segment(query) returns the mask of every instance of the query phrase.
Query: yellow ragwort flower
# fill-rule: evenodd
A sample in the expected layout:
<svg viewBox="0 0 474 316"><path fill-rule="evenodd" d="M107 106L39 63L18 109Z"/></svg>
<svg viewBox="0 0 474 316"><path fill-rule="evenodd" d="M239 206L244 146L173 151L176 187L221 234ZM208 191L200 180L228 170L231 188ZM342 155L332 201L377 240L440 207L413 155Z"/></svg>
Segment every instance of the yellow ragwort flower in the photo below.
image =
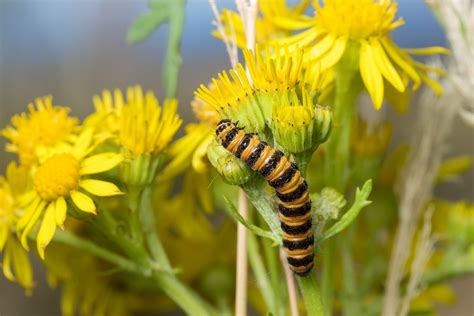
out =
<svg viewBox="0 0 474 316"><path fill-rule="evenodd" d="M396 19L397 5L390 0L325 0L322 5L318 1L314 1L315 13L313 19L303 15L295 18L282 19L278 16L271 18L274 23L289 30L302 30L298 33L275 42L286 45L299 45L308 48L307 59L321 64L323 69L328 69L339 63L344 54L352 48L357 48L360 73L365 86L371 97L376 109L381 107L384 96L384 78L398 91L403 93L410 80L414 83L413 89L417 89L423 81L437 92L435 93L442 94L442 88L435 80L429 78L428 73L442 74L441 70L427 66L412 59L409 54L424 55L449 52L445 48L437 47L418 49L399 49L390 37L390 32L405 23L402 18Z"/></svg>
<svg viewBox="0 0 474 316"><path fill-rule="evenodd" d="M160 153L170 142L182 123L177 113L177 101L174 99L166 99L161 107L153 92L149 91L144 95L140 86L127 88L127 96L126 101L118 115L119 133L120 144L130 153L134 155L152 154L155 155Z"/></svg>
<svg viewBox="0 0 474 316"><path fill-rule="evenodd" d="M22 199L25 211L18 220L16 227L21 236L20 240L23 246L28 249L27 239L28 235L42 216L41 224L36 238L38 253L44 259L44 250L53 238L56 226L63 227L68 207L67 202L72 202L81 212L96 214L96 208L94 200L86 194L82 192L83 190L94 196L113 196L121 193L116 184L90 178L90 175L101 173L112 169L122 161L122 155L111 152L91 154L97 144L93 144L93 132L91 128L86 128L73 143L54 148L41 157L39 167L32 169L33 187L25 193Z"/></svg>
<svg viewBox="0 0 474 316"><path fill-rule="evenodd" d="M1 134L11 142L7 145L6 150L18 154L21 164L26 166L30 166L37 161L37 155L36 150L41 147L51 147L62 141L67 140L71 135L75 129L78 123L78 119L68 116L69 108L53 105L53 98L50 96L35 99L35 106L32 102L28 106L29 110L29 114L23 113L14 116L11 121L11 125L1 131Z"/></svg>
<svg viewBox="0 0 474 316"><path fill-rule="evenodd" d="M17 204L17 197L26 187L27 170L24 168L18 168L13 161L7 166L6 178L0 176L0 250L3 254L3 262L1 263L5 277L11 281L17 281L29 293L33 286L33 274L31 265L27 253L18 240L15 231L15 226L18 219L18 213L19 209Z"/></svg>
<svg viewBox="0 0 474 316"><path fill-rule="evenodd" d="M292 34L285 28L283 28L274 22L274 18L278 16L280 20L285 20L299 17L307 8L311 0L303 0L299 3L290 7L286 4L286 0L260 0L258 3L261 16L257 16L255 28L256 28L256 44L263 44L268 42L268 41L284 37ZM220 18L227 36L231 38L235 35L235 40L238 47L242 48L246 48L246 37L244 28L240 14L230 10L224 9L221 14ZM216 29L211 34L217 38L222 39L222 35Z"/></svg>
<svg viewBox="0 0 474 316"><path fill-rule="evenodd" d="M235 68L229 71L230 76L224 71L219 74L217 79L212 79L212 87L200 86L195 93L196 96L209 105L223 117L238 121L249 131L256 132L264 131L265 125L271 126L273 109L281 103L279 99L283 97L289 90L297 90L306 89L312 97L318 100L327 95L332 87L332 73L319 73L319 64L310 67L303 64L304 56L303 50L299 49L291 51L284 47L277 47L264 46L257 48L255 57L251 51L244 50L244 58L250 76L249 80L242 64L238 64Z"/></svg>

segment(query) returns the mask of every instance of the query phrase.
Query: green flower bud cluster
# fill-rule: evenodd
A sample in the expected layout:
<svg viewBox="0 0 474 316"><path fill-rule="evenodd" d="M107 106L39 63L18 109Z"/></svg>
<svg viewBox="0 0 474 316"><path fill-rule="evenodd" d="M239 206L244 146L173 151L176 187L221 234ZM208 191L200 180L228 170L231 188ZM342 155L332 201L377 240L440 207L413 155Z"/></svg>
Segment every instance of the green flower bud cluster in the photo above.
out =
<svg viewBox="0 0 474 316"><path fill-rule="evenodd" d="M236 157L231 153L224 148L215 138L208 148L207 154L209 160L226 182L232 185L241 185L249 181L254 174L251 169L247 166L245 162L241 160Z"/></svg>

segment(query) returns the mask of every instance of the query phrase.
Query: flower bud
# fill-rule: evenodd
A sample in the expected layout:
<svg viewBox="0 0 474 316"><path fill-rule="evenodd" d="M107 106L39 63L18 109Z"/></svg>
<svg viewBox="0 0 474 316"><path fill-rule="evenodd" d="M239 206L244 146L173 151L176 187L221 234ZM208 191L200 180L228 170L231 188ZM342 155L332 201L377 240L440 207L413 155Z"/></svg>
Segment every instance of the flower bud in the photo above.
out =
<svg viewBox="0 0 474 316"><path fill-rule="evenodd" d="M316 193L311 194L311 198L313 201L316 212L316 214L320 220L333 220L339 218L339 211L346 205L346 201L343 195L336 190L329 187L324 187L320 194Z"/></svg>
<svg viewBox="0 0 474 316"><path fill-rule="evenodd" d="M128 157L127 156L121 165L120 174L122 179L127 186L142 187L148 185L152 183L157 173L161 168L163 164L164 160L164 156L160 154L161 155L145 154L136 156Z"/></svg>
<svg viewBox="0 0 474 316"><path fill-rule="evenodd" d="M216 139L214 139L209 146L207 152L209 160L212 164L222 176L227 183L234 185L241 185L249 181L253 174L252 170L247 166L245 162L237 158L218 143Z"/></svg>
<svg viewBox="0 0 474 316"><path fill-rule="evenodd" d="M274 107L272 124L274 137L276 142L292 153L298 153L310 150L314 150L329 137L332 126L332 114L330 110L319 105L313 106L312 100L307 92L304 89L300 98L295 91L286 94L283 98L282 105Z"/></svg>

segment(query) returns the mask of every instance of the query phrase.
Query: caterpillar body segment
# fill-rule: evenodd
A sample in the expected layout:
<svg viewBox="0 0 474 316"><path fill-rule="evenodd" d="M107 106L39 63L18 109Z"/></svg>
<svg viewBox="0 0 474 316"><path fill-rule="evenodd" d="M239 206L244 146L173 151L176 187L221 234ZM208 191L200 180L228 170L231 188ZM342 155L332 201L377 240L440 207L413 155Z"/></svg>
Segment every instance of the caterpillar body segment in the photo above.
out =
<svg viewBox="0 0 474 316"><path fill-rule="evenodd" d="M313 250L314 242L312 231L311 202L307 183L294 163L288 160L281 151L274 149L265 142L260 140L257 135L245 132L229 120L223 120L217 124L216 133L223 147L245 162L253 170L261 174L276 191L280 221L283 232L283 245L290 268L294 273L301 276L305 275L312 269L314 256Z"/></svg>

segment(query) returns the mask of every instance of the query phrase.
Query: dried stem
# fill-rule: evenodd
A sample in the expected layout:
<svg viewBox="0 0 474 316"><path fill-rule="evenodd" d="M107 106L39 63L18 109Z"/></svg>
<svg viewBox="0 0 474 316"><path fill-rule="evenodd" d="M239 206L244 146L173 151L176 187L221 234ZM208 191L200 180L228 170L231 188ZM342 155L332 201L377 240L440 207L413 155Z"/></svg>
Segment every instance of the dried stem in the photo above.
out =
<svg viewBox="0 0 474 316"><path fill-rule="evenodd" d="M246 227L238 222L237 239L236 278L235 303L235 315L247 315L247 291L248 269L247 244L248 238L248 232ZM245 193L241 188L239 191L239 205L238 210L241 216L246 220L248 219L248 201Z"/></svg>
<svg viewBox="0 0 474 316"><path fill-rule="evenodd" d="M447 17L443 21L453 53L449 61L448 76L441 81L445 94L441 97L436 97L429 91L423 90L418 103L419 109L417 121L419 124L412 134L413 136L410 156L398 183L400 198L399 221L391 256L385 290L383 311L382 316L393 316L397 315L401 305L400 286L408 256L406 249L410 249L415 229L419 219L432 194L435 182L436 174L446 150L445 143L455 117L465 103L472 103L472 94L463 92L471 90L470 84L474 78L473 69L469 63L472 58L473 52L471 38L474 31L469 15L473 10L473 6L467 1L432 1L432 4L440 17ZM459 36L467 31L467 37Z"/></svg>
<svg viewBox="0 0 474 316"><path fill-rule="evenodd" d="M289 299L291 316L299 316L298 306L297 299L297 292L295 283L294 276L289 267L286 256L286 255L281 248L280 251L280 257L285 274L287 284Z"/></svg>
<svg viewBox="0 0 474 316"><path fill-rule="evenodd" d="M208 0L215 19L213 23L217 28L217 30L222 37L224 43L231 63L232 67L236 66L238 62L238 50L237 46L236 41L235 29L229 17L228 18L231 36L230 39L225 29L217 7L215 0Z"/></svg>
<svg viewBox="0 0 474 316"><path fill-rule="evenodd" d="M421 286L421 282L423 275L424 269L433 252L434 240L431 235L431 220L434 208L431 206L425 214L422 231L418 238L415 250L415 257L412 263L410 271L410 276L405 295L402 301L399 315L404 316L408 315L410 305L415 296L419 293Z"/></svg>

